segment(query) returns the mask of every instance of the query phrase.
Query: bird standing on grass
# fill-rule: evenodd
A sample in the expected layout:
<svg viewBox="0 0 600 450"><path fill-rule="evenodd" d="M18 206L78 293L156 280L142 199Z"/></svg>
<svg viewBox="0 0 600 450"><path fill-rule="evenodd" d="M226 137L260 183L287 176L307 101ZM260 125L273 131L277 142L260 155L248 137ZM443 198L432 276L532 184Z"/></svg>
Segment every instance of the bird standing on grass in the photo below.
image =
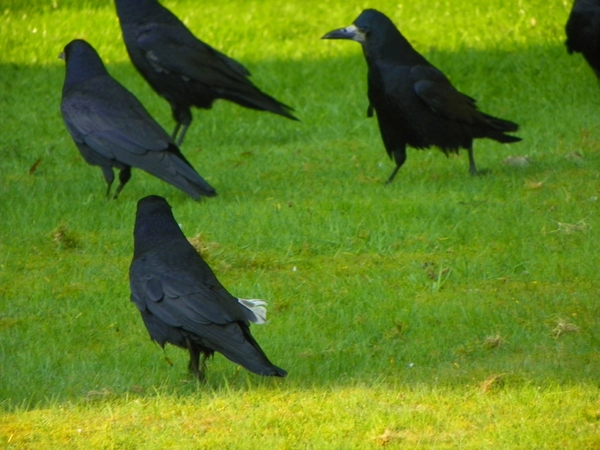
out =
<svg viewBox="0 0 600 450"><path fill-rule="evenodd" d="M169 136L149 114L135 96L110 76L95 49L84 40L72 40L60 55L66 61L66 72L62 95L61 110L66 127L82 155L89 164L100 166L107 184L108 198L114 178L113 167L119 169L119 184L114 195L115 200L131 176L131 167L139 168L176 187L195 199L205 196L213 196L217 193L192 167Z"/></svg>
<svg viewBox="0 0 600 450"><path fill-rule="evenodd" d="M180 146L192 120L191 106L209 110L216 99L226 99L248 108L275 113L290 119L297 120L291 113L291 108L259 90L248 78L251 74L244 66L196 38L186 26L173 14L156 0L115 0L116 7L126 48L134 66L156 92L170 103L176 125L172 137Z"/></svg>
<svg viewBox="0 0 600 450"><path fill-rule="evenodd" d="M569 54L580 51L597 76L600 80L600 0L575 0L565 28L567 39L565 43Z"/></svg>
<svg viewBox="0 0 600 450"><path fill-rule="evenodd" d="M231 295L220 283L213 272L185 237L173 216L170 206L164 198L157 196L149 196L138 201L134 233L134 256L130 268L131 301L138 307L151 338L163 347L167 343L189 350L190 355L189 370L200 379L204 379L205 360L216 351L250 371L263 376L286 376L286 371L272 364L250 333L249 322L264 323L266 319L265 301L240 299Z"/></svg>
<svg viewBox="0 0 600 450"><path fill-rule="evenodd" d="M477 174L472 145L474 138L490 138L502 143L518 142L520 138L504 134L518 129L518 124L482 113L477 108L474 99L461 93L454 88L444 74L432 65L412 47L387 16L372 8L363 11L350 27L334 30L324 35L322 39L345 39L361 43L368 67L368 92L369 106L367 112L368 117L376 113L383 142L389 156L395 161L396 166L386 183L391 183L406 159L406 144L421 150L435 145L447 155L451 152L458 153L459 148L467 149L469 155L470 173Z"/></svg>

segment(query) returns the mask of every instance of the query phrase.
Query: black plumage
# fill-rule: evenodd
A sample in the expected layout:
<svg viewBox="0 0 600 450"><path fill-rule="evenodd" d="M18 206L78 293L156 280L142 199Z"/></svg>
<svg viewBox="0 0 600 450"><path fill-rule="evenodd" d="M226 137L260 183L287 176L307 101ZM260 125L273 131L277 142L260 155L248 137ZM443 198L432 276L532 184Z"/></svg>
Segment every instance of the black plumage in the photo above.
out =
<svg viewBox="0 0 600 450"><path fill-rule="evenodd" d="M597 76L600 80L600 0L575 0L565 28L567 39L565 43L569 53L578 52L582 54Z"/></svg>
<svg viewBox="0 0 600 450"><path fill-rule="evenodd" d="M180 145L192 120L191 106L209 110L216 99L226 99L248 108L275 113L290 119L297 120L291 113L291 108L259 90L249 79L250 73L243 65L196 38L188 28L172 13L156 0L115 0L116 7L126 48L133 64L153 89L170 103L176 126L171 137Z"/></svg>
<svg viewBox="0 0 600 450"><path fill-rule="evenodd" d="M65 48L61 56L66 61L66 74L62 92L61 111L66 127L82 155L89 164L100 166L108 185L107 192L108 198L114 178L113 167L119 169L119 185L114 194L116 199L130 178L132 166L141 169L178 188L196 200L203 196L213 196L217 193L194 169L168 135L143 107L136 97L110 76L95 49L84 40L73 40Z"/></svg>
<svg viewBox="0 0 600 450"><path fill-rule="evenodd" d="M474 99L461 93L454 88L444 74L432 65L416 51L389 19L382 13L373 9L363 11L351 26L329 32L322 38L355 40L361 44L368 67L368 92L369 106L366 114L371 117L375 111L384 145L388 154L396 163L396 167L386 182L391 183L406 159L406 145L421 149L436 146L446 154L452 152L457 153L460 147L468 150L471 175L477 173L472 147L473 138L490 138L502 143L517 142L520 138L504 134L519 129L517 124L482 113L477 108Z"/></svg>
<svg viewBox="0 0 600 450"><path fill-rule="evenodd" d="M140 200L138 204L134 232L134 256L130 268L131 301L138 307L151 338L163 347L167 343L189 350L190 355L189 370L201 379L204 378L205 360L216 351L250 371L263 376L286 376L286 371L272 364L250 333L249 322L264 323L266 314L263 301L239 299L231 295L217 279L214 273L184 236L173 216L170 206L164 198L157 196L150 196ZM200 354L204 357L200 363Z"/></svg>

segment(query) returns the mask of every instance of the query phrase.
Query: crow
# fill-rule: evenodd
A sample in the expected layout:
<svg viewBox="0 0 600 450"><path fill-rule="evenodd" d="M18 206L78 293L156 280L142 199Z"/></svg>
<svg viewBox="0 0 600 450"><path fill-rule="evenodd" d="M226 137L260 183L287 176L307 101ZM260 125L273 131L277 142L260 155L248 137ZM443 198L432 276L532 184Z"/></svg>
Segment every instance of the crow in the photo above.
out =
<svg viewBox="0 0 600 450"><path fill-rule="evenodd" d="M386 15L374 9L368 9L363 11L350 27L334 30L324 35L322 39L344 39L357 41L361 44L368 67L368 117L376 113L383 142L389 156L397 164L386 183L391 183L406 159L406 145L419 149L436 146L447 155L451 152L458 153L459 147L468 150L471 175L477 173L472 146L473 138L490 138L503 143L516 142L522 139L504 134L518 129L518 124L487 115L477 109L474 99L457 91L443 73L432 65L412 47Z"/></svg>
<svg viewBox="0 0 600 450"><path fill-rule="evenodd" d="M170 137L150 115L135 96L110 76L95 49L84 40L72 40L64 49L60 56L66 63L66 74L62 92L61 111L66 127L83 157L89 164L100 166L108 186L106 195L108 199L114 179L113 166L119 170L119 184L113 198L116 199L131 176L131 167L139 168L176 187L195 199L205 196L213 196L217 193L193 168Z"/></svg>
<svg viewBox="0 0 600 450"><path fill-rule="evenodd" d="M249 322L264 323L266 319L265 301L240 299L231 295L218 280L211 269L185 237L174 218L170 206L164 198L152 195L141 199L138 203L134 231L134 256L129 270L131 294L131 300L138 308L151 338L164 348L165 342L189 350L190 358L188 370L204 381L205 362L216 350L230 360L259 375L284 377L287 372L271 363L249 331Z"/></svg>
<svg viewBox="0 0 600 450"><path fill-rule="evenodd" d="M251 109L271 112L293 120L299 120L290 113L293 109L261 91L248 79L250 72L241 64L196 38L188 28L172 13L156 0L115 0L116 9L127 51L134 66L156 92L170 103L176 125L171 137L181 146L192 119L191 106L209 110L216 99L225 99Z"/></svg>
<svg viewBox="0 0 600 450"><path fill-rule="evenodd" d="M565 28L567 39L565 43L569 54L576 52L580 52L594 71L598 79L600 79L600 0L575 0Z"/></svg>

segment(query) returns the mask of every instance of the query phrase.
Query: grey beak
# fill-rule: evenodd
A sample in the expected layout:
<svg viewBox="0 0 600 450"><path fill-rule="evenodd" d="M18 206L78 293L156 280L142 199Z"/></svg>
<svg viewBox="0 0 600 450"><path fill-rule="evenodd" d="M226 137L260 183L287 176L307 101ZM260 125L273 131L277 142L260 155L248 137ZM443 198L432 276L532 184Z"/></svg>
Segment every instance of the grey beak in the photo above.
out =
<svg viewBox="0 0 600 450"><path fill-rule="evenodd" d="M344 28L337 29L329 32L322 37L322 39L338 39L353 40L362 43L366 41L365 36L355 25L351 25Z"/></svg>

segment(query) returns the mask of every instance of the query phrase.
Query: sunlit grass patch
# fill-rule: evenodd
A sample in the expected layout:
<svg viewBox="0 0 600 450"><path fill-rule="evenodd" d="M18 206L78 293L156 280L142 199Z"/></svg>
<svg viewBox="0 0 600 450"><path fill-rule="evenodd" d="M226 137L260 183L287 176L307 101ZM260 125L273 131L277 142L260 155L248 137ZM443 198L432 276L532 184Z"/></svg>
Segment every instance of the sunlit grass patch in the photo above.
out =
<svg viewBox="0 0 600 450"><path fill-rule="evenodd" d="M158 393L148 396L132 394L122 399L92 399L86 404L55 406L19 414L9 414L0 419L0 431L9 447L23 448L58 447L66 448L129 446L149 448L171 447L176 441L178 449L214 446L253 448L273 447L278 448L360 448L432 446L436 448L500 448L529 447L560 448L565 445L592 449L599 443L598 398L576 386L523 387L513 388L508 382L491 389L475 385L457 389L433 389L422 386L413 387L376 385L339 388L292 389L274 386L255 387L252 391L207 392L180 398Z"/></svg>

